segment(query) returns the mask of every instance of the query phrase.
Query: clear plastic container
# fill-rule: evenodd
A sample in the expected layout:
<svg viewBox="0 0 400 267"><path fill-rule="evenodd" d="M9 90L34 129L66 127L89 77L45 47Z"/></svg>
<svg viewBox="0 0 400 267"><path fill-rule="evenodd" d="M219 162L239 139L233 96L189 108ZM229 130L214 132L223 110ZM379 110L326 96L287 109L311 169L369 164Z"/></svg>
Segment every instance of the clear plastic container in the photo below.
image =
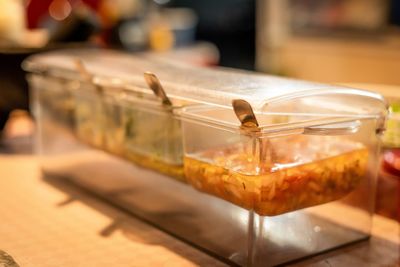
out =
<svg viewBox="0 0 400 267"><path fill-rule="evenodd" d="M101 148L105 147L104 142L106 129L105 126L105 119L106 115L104 107L103 100L101 93L96 87L91 84L88 84L84 82L81 82L81 87L76 91L74 95L76 103L75 117L76 123L76 133L79 139L86 143L95 147Z"/></svg>
<svg viewBox="0 0 400 267"><path fill-rule="evenodd" d="M72 130L75 125L75 120L74 116L75 108L75 102L73 94L78 85L75 81L43 73L41 74L30 74L27 78L32 87L37 88L36 93L37 93L36 97L40 99L40 101L48 114L51 115L54 120L58 120L60 124Z"/></svg>
<svg viewBox="0 0 400 267"><path fill-rule="evenodd" d="M143 100L139 103L132 100L126 100L123 107L124 111L125 139L123 153L124 157L133 162L142 166L160 171L160 172L183 180L183 151L181 121L174 114L174 109L179 109L179 107L174 108L172 107L168 108L157 106L150 102L146 104Z"/></svg>
<svg viewBox="0 0 400 267"><path fill-rule="evenodd" d="M153 94L144 94L136 91L120 81L110 81L106 79L98 79L93 83L82 82L81 90L75 91L76 101L76 127L78 137L84 142L114 154L121 156L138 165L166 174L183 181L183 152L181 123L175 111L181 108L182 103L178 106L164 107Z"/></svg>
<svg viewBox="0 0 400 267"><path fill-rule="evenodd" d="M198 189L214 195L247 209L253 210L260 215L272 216L299 209L325 203L343 198L357 188L364 179L368 179L368 158L376 154L375 147L369 148L370 138L364 134L373 130L376 123L373 118L358 119L342 118L330 126L345 127L340 129L345 133L339 134L317 135L323 129L321 124L318 128L309 127L305 135L304 126L298 127L287 127L286 131L268 133L267 127L261 132L247 132L240 128L220 125L212 127L194 121L192 116L192 120L184 121L183 125L185 141L185 155L184 162L185 176L188 182ZM271 125L276 125L272 121L289 121L293 124L315 119L314 116L263 114L258 116L259 120L270 121ZM205 113L213 114L213 118L223 117L227 119L232 110L213 108L199 108L186 111L192 115L204 116ZM332 133L334 128L326 127Z"/></svg>
<svg viewBox="0 0 400 267"><path fill-rule="evenodd" d="M191 94L194 100L204 99L202 106L186 108L182 114L185 150L184 168L186 180L199 190L209 193L262 215L271 216L333 201L344 197L356 189L363 179L370 179L366 171L372 167L376 168L376 163L368 161L376 156L378 145L376 141L370 144L371 140L376 140L383 130L386 110L386 103L380 95L375 93L351 88L324 85L251 74L219 71L210 74L208 70L197 75L208 84L213 76L221 76L217 83L223 90L209 90L210 86L199 88ZM234 107L238 101L247 105Z"/></svg>
<svg viewBox="0 0 400 267"><path fill-rule="evenodd" d="M100 89L100 93L95 93L100 99L102 109L99 123L93 118L89 120L93 129L100 125L98 130L103 140L102 148L107 151L117 154L140 166L155 170L183 181L183 152L181 123L177 114L183 106L189 105L189 102L176 101L172 99L172 106L163 106L158 98L154 96L152 92L143 92L119 80L113 80L97 78L94 85L86 84L86 86ZM80 101L80 93L78 93L78 104ZM78 123L81 120L77 118Z"/></svg>
<svg viewBox="0 0 400 267"><path fill-rule="evenodd" d="M166 63L152 55L133 56L128 54L101 50L80 50L50 53L30 59L36 70L45 68L47 72L80 85L73 93L76 103L74 112L77 123L77 135L58 127L58 120L50 120L54 111L43 98L34 98L35 113L38 123L38 141L44 175L50 184L59 186L56 178L71 181L92 191L96 194L230 264L245 266L274 266L283 264L368 238L373 210L378 157L381 136L386 116L386 103L380 95L359 89L312 83L233 70L206 69L183 65ZM143 77L144 71L151 71L157 75L173 105L164 106L148 87ZM80 58L94 78L89 82L83 79L72 63L75 57ZM233 108L232 102L245 100L252 111ZM180 177L183 173L188 184L167 177ZM33 91L47 90L47 88L32 86Z"/></svg>
<svg viewBox="0 0 400 267"><path fill-rule="evenodd" d="M81 81L80 90L75 91L74 96L76 100L76 110L75 114L76 122L76 132L81 141L85 143L114 154L121 155L123 154L126 131L126 126L124 120L124 111L121 105L121 98L120 91L116 88L104 86L91 82Z"/></svg>

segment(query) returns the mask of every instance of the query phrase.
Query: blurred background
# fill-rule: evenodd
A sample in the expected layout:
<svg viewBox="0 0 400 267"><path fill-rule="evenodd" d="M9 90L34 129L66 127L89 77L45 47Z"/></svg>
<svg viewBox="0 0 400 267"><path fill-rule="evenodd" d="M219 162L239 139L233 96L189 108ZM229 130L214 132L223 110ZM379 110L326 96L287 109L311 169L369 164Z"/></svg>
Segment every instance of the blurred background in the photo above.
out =
<svg viewBox="0 0 400 267"><path fill-rule="evenodd" d="M393 115L400 110L400 1L394 0L200 0L0 0L0 127L3 136L2 147L11 137L26 136L32 133L35 125L29 117L29 95L24 74L20 66L23 59L32 54L55 49L79 47L98 47L124 50L131 53L146 52L153 53L172 61L180 61L203 66L220 66L258 71L278 75L322 82L351 84L381 92L389 99ZM387 169L391 174L400 175L400 151L390 150L391 154L387 158ZM400 127L400 123L392 123L388 130L390 134L386 141L390 147L400 147ZM393 192L393 184L379 194L386 195ZM394 207L380 212L393 217ZM379 205L384 207L396 205L382 201ZM390 178L389 183L399 184Z"/></svg>
<svg viewBox="0 0 400 267"><path fill-rule="evenodd" d="M0 47L2 83L19 89L3 90L0 105L3 115L14 108L27 109L28 101L26 87L19 65L22 59L32 53L59 48L89 46L106 47L134 52L153 51L172 60L181 60L200 65L214 65L260 71L268 73L324 82L400 84L398 72L400 65L400 1L390 0L224 0L216 1L170 0L0 0ZM4 124L7 116L1 115L0 126Z"/></svg>

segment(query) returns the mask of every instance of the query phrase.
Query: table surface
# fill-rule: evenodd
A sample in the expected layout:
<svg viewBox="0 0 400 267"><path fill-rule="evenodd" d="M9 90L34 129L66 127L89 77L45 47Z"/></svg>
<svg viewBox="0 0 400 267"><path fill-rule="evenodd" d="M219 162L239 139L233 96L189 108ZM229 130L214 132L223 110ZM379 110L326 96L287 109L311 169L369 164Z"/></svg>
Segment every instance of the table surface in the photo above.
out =
<svg viewBox="0 0 400 267"><path fill-rule="evenodd" d="M31 155L5 155L0 157L0 249L10 254L21 267L28 266L117 266L225 266L221 262L149 225L71 186L65 190L53 187L41 179L38 161ZM290 266L400 266L400 240L399 223L377 215L374 218L373 235L370 240L327 253L296 263Z"/></svg>

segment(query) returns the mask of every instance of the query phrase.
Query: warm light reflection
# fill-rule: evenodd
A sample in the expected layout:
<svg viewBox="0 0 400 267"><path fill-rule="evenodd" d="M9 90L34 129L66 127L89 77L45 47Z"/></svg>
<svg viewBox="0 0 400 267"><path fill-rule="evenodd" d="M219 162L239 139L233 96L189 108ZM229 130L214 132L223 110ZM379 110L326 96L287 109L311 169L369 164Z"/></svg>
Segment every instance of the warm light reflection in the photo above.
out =
<svg viewBox="0 0 400 267"><path fill-rule="evenodd" d="M69 16L72 10L71 4L66 0L55 0L50 4L49 9L49 13L52 18L59 21L63 20Z"/></svg>

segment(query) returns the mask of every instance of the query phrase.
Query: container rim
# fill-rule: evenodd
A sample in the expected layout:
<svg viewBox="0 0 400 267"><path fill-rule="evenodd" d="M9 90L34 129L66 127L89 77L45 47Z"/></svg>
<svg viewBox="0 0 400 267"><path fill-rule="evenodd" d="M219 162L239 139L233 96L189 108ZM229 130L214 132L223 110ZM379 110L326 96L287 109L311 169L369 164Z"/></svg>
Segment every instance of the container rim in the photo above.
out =
<svg viewBox="0 0 400 267"><path fill-rule="evenodd" d="M290 122L270 124L261 124L259 127L259 132L253 133L256 135L263 136L297 134L301 134L306 133L308 128L313 127L339 125L345 123L354 122L371 119L378 119L382 117L382 114L341 114L303 113L279 112L261 112L254 112L257 118L257 115L268 116L301 116L308 117L308 119L301 120L294 122ZM183 121L209 126L223 130L243 133L239 120L235 123L224 120L221 120L207 116L203 116L195 112L215 109L215 106L201 105L196 105L189 107L184 107L181 111L180 116ZM228 107L218 107L221 109L230 110Z"/></svg>

